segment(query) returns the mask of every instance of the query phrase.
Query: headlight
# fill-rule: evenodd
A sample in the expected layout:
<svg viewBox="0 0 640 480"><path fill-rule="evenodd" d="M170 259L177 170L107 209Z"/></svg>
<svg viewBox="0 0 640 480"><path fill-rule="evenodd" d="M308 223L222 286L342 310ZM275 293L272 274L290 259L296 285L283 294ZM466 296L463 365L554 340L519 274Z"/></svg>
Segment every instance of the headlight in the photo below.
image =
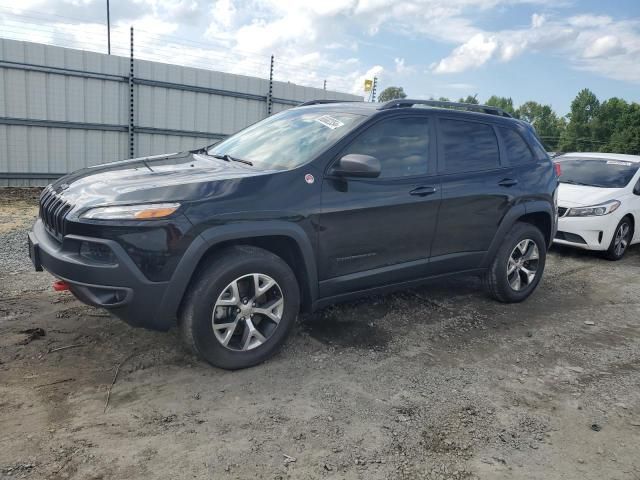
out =
<svg viewBox="0 0 640 480"><path fill-rule="evenodd" d="M80 218L87 219L112 220L112 219L125 220L142 220L163 218L172 214L180 207L180 203L163 203L159 204L151 204L127 205L96 207L88 210L80 215Z"/></svg>
<svg viewBox="0 0 640 480"><path fill-rule="evenodd" d="M621 203L620 201L616 200L612 200L598 205L584 207L580 207L570 208L565 216L570 217L602 216L609 214L617 210Z"/></svg>

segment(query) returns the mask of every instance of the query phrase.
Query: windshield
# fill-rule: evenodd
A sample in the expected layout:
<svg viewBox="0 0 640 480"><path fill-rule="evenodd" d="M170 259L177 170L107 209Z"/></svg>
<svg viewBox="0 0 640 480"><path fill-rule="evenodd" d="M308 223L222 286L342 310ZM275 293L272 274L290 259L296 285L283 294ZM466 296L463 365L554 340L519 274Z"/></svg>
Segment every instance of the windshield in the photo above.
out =
<svg viewBox="0 0 640 480"><path fill-rule="evenodd" d="M234 158L248 161L258 168L285 170L292 169L308 162L351 130L366 117L350 113L328 112L324 109L291 109L277 114L258 122L210 148L207 154L214 155L228 155Z"/></svg>
<svg viewBox="0 0 640 480"><path fill-rule="evenodd" d="M561 175L559 179L561 183L584 185L607 188L621 188L627 185L631 180L638 169L638 163L617 160L597 159L569 158L571 159L557 159L561 166Z"/></svg>

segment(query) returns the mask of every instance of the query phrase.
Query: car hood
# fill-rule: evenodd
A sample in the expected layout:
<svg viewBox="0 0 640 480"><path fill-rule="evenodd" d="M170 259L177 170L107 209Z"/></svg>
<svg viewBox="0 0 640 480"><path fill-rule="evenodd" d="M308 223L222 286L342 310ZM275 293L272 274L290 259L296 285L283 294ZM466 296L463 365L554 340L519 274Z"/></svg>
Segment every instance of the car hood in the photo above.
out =
<svg viewBox="0 0 640 480"><path fill-rule="evenodd" d="M52 186L68 202L77 206L89 206L109 204L119 204L193 200L215 195L215 191L224 183L227 191L245 178L275 173L275 170L263 170L237 162L230 162L194 152L184 152L172 154L144 157L85 168L65 176L55 182Z"/></svg>
<svg viewBox="0 0 640 480"><path fill-rule="evenodd" d="M585 206L596 205L615 198L621 189L617 188L607 188L560 183L558 193L558 205L563 206Z"/></svg>

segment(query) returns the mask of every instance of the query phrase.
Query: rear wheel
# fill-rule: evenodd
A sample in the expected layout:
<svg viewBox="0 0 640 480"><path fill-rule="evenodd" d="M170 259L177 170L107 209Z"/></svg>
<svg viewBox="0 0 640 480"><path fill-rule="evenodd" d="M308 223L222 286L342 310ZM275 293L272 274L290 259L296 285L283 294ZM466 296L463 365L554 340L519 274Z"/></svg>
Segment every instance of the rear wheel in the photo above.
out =
<svg viewBox="0 0 640 480"><path fill-rule="evenodd" d="M543 236L539 229L533 225L526 223L516 223L510 232L504 239L485 277L485 283L490 294L496 299L502 302L509 303L521 302L527 298L536 288L543 274L546 258L546 244Z"/></svg>
<svg viewBox="0 0 640 480"><path fill-rule="evenodd" d="M294 324L300 305L299 289L295 275L283 259L267 251L253 246L238 246L220 252L215 260L200 274L188 293L180 317L180 330L184 341L194 352L212 365L227 369L237 369L252 366L265 360L275 353L284 342Z"/></svg>
<svg viewBox="0 0 640 480"><path fill-rule="evenodd" d="M633 227L631 221L628 217L624 217L617 226L609 247L604 255L607 259L616 261L621 259L624 255L631 241L633 234Z"/></svg>

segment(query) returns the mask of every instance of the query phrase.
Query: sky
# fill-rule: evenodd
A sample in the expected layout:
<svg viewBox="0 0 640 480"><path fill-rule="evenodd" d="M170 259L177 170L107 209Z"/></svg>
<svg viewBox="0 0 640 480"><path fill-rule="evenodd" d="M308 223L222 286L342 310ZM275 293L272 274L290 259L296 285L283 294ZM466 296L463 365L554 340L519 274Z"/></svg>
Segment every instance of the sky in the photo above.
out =
<svg viewBox="0 0 640 480"><path fill-rule="evenodd" d="M274 79L323 88L325 80L328 88L363 95L364 79L378 77L378 91L388 86L402 86L410 98L448 97L452 99L477 94L481 102L494 94L513 98L516 105L531 99L552 106L559 114L567 114L574 97L581 88L591 88L601 100L615 96L631 101L640 101L640 0L297 0L214 0L110 0L112 54L129 54L129 27L134 26L136 57L267 78L270 55L274 55ZM0 37L106 52L106 0L0 0Z"/></svg>

